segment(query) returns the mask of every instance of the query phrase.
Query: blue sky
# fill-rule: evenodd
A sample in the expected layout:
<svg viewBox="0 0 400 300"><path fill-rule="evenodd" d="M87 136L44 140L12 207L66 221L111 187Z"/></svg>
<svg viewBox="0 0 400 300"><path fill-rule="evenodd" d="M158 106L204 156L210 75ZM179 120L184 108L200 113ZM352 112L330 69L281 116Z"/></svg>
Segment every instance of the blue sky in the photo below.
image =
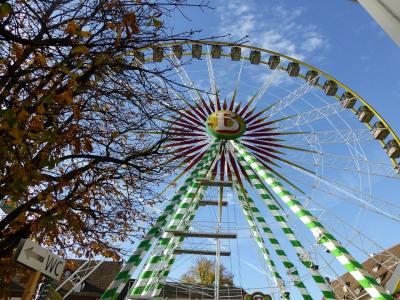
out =
<svg viewBox="0 0 400 300"><path fill-rule="evenodd" d="M399 48L360 5L349 0L325 1L275 0L261 1L245 0L210 1L214 9L201 12L195 9L187 11L191 22L177 16L176 29L190 28L202 30L201 37L230 34L233 40L248 35L249 44L255 45L302 58L307 62L321 68L357 91L376 108L396 131L400 132L400 123L399 112L394 109L400 96L400 78L398 71L400 67Z"/></svg>
<svg viewBox="0 0 400 300"><path fill-rule="evenodd" d="M368 101L386 120L396 132L400 132L399 104L400 90L400 77L397 72L400 67L399 49L395 44L367 13L362 7L351 1L304 1L294 0L242 1L210 1L214 9L201 12L196 9L187 10L186 15L190 20L178 15L174 19L175 30L194 29L201 29L200 37L227 35L223 40L234 41L246 37L248 44L280 52L300 59L325 71L353 89ZM310 190L314 199L323 198L323 205L327 209L324 214L316 205L310 204L310 209L332 228L345 237L357 239L355 231L346 227L336 227L332 214L338 215L384 248L399 242L397 233L400 229L399 223L392 222L360 208L332 191L330 196L315 190ZM226 247L232 250L232 257L224 260L226 267L235 274L235 283L254 290L268 291L271 282L263 260L259 255L242 218L238 204L234 204L226 213L225 218L231 226L240 228L239 239ZM356 195L362 200L368 193L397 203L399 180L372 176L371 182L365 176L361 179L356 176L338 171L331 171L326 178L360 190ZM243 84L239 91L244 98L250 96L252 92L245 90L257 81L251 68L243 71L242 80ZM387 160L379 145L365 144L365 154L369 159L383 161ZM199 86L207 87L207 74L204 70L204 60L203 69L199 67L197 71L188 67L188 73ZM193 258L180 258L170 277L177 278L192 264ZM203 222L210 222L216 218L211 208L201 210L196 225L200 230ZM293 88L290 83L283 82L281 90L275 88L268 93L271 98L275 95L278 99ZM216 77L223 78L218 81L221 86L233 76L229 65L224 70L216 71ZM297 227L305 239L303 243L311 251L315 245L300 224L294 220L292 224ZM363 252L344 242L361 262L367 258ZM330 146L325 149L338 155L343 153L339 146ZM338 275L344 273L341 267L332 262L333 268ZM309 279L305 276L305 281L311 285L310 290L318 296L318 292ZM306 182L310 179L298 174L292 179ZM329 256L324 254L318 260L322 265L325 258L331 264ZM278 234L284 246L290 248L284 237ZM326 275L334 278L335 274L324 268ZM328 130L322 123L318 125L323 130ZM270 218L273 229L278 229ZM349 123L357 129L358 123ZM295 256L288 251L289 256L295 260ZM224 91L228 97L230 87ZM262 212L268 217L267 212L261 208ZM218 62L213 66L220 67Z"/></svg>

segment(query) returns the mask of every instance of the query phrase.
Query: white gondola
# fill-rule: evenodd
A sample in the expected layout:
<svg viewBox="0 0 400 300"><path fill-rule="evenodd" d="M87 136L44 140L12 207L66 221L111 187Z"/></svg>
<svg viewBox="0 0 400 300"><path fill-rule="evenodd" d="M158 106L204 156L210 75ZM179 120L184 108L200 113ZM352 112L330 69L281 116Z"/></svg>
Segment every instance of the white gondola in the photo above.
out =
<svg viewBox="0 0 400 300"><path fill-rule="evenodd" d="M142 65L145 61L145 56L143 52L137 51L136 51L134 55L135 59L136 62L136 60L139 61Z"/></svg>
<svg viewBox="0 0 400 300"><path fill-rule="evenodd" d="M156 62L161 62L163 58L163 48L158 46L157 46L153 48L153 61Z"/></svg>
<svg viewBox="0 0 400 300"><path fill-rule="evenodd" d="M382 140L383 140L388 136L389 132L388 128L386 128L384 124L382 122L378 121L372 127L372 133L375 139Z"/></svg>
<svg viewBox="0 0 400 300"><path fill-rule="evenodd" d="M192 47L192 57L195 58L200 59L202 54L202 45L200 44L193 44Z"/></svg>
<svg viewBox="0 0 400 300"><path fill-rule="evenodd" d="M268 65L270 68L271 69L276 69L278 66L280 62L280 56L273 55L269 57Z"/></svg>
<svg viewBox="0 0 400 300"><path fill-rule="evenodd" d="M354 95L350 92L344 92L341 97L340 100L341 103L344 108L348 108L349 109L353 108L357 100L356 99Z"/></svg>
<svg viewBox="0 0 400 300"><path fill-rule="evenodd" d="M324 84L323 89L324 93L328 96L335 96L338 89L337 83L332 80L327 80Z"/></svg>
<svg viewBox="0 0 400 300"><path fill-rule="evenodd" d="M387 142L384 148L385 148L386 152L390 158L399 158L400 156L400 147L396 140L391 140Z"/></svg>
<svg viewBox="0 0 400 300"><path fill-rule="evenodd" d="M241 57L241 48L239 47L233 46L235 47L231 47L231 51L230 55L232 60L235 61L239 61Z"/></svg>
<svg viewBox="0 0 400 300"><path fill-rule="evenodd" d="M319 79L319 75L317 71L313 70L308 70L306 74L305 79L307 83L314 86L317 85Z"/></svg>
<svg viewBox="0 0 400 300"><path fill-rule="evenodd" d="M253 50L250 52L250 56L249 59L251 64L256 64L256 65L260 63L261 59L261 52L257 50Z"/></svg>
<svg viewBox="0 0 400 300"><path fill-rule="evenodd" d="M366 106L361 106L358 110L356 114L356 115L361 122L366 123L370 122L371 118L372 120L373 115L372 111Z"/></svg>
<svg viewBox="0 0 400 300"><path fill-rule="evenodd" d="M211 52L211 57L214 59L219 59L221 57L222 51L222 47L219 45L212 45Z"/></svg>
<svg viewBox="0 0 400 300"><path fill-rule="evenodd" d="M297 77L299 75L300 69L299 63L294 62L290 62L288 65L287 70L289 76L293 77Z"/></svg>
<svg viewBox="0 0 400 300"><path fill-rule="evenodd" d="M176 58L181 59L183 54L183 49L182 45L174 45L172 48L174 54Z"/></svg>

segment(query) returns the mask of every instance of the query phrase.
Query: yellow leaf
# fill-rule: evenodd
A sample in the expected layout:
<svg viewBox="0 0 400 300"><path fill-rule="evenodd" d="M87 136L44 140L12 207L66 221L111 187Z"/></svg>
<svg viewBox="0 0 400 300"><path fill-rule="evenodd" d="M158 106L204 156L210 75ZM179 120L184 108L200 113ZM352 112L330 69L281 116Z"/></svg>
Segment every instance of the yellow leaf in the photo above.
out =
<svg viewBox="0 0 400 300"><path fill-rule="evenodd" d="M116 29L116 25L113 23L109 22L106 24L107 28L108 28L112 30L115 30Z"/></svg>
<svg viewBox="0 0 400 300"><path fill-rule="evenodd" d="M34 60L36 63L37 64L41 66L46 66L46 58L41 54L39 54L35 56L34 59Z"/></svg>
<svg viewBox="0 0 400 300"><path fill-rule="evenodd" d="M23 59L23 55L24 51L22 47L15 43L14 42L12 46L14 51L14 52L17 59L19 61Z"/></svg>
<svg viewBox="0 0 400 300"><path fill-rule="evenodd" d="M6 18L10 13L12 9L12 7L9 3L5 2L0 5L0 18Z"/></svg>
<svg viewBox="0 0 400 300"><path fill-rule="evenodd" d="M108 58L109 57L105 54L100 54L95 57L94 62L95 66L97 66L103 64L103 62L105 62Z"/></svg>
<svg viewBox="0 0 400 300"><path fill-rule="evenodd" d="M85 38L89 38L91 35L91 33L86 31L80 31L79 34L80 37Z"/></svg>
<svg viewBox="0 0 400 300"><path fill-rule="evenodd" d="M70 21L67 26L65 30L66 33L71 34L77 34L79 32L80 28L78 24L77 25L75 21Z"/></svg>
<svg viewBox="0 0 400 300"><path fill-rule="evenodd" d="M155 18L154 17L153 22L154 27L158 28L162 27L163 23L163 22Z"/></svg>
<svg viewBox="0 0 400 300"><path fill-rule="evenodd" d="M10 131L10 133L14 138L15 141L13 142L16 144L20 144L22 141L22 137L21 133L18 128L12 128Z"/></svg>
<svg viewBox="0 0 400 300"><path fill-rule="evenodd" d="M30 115L28 111L24 108L22 108L18 113L18 121L23 122L27 119L28 119Z"/></svg>
<svg viewBox="0 0 400 300"><path fill-rule="evenodd" d="M40 114L44 114L45 112L45 108L43 104L41 104L37 107L36 111Z"/></svg>
<svg viewBox="0 0 400 300"><path fill-rule="evenodd" d="M74 48L73 48L71 52L74 54L86 54L90 51L89 50L86 46L82 45L79 45L81 46L78 46Z"/></svg>

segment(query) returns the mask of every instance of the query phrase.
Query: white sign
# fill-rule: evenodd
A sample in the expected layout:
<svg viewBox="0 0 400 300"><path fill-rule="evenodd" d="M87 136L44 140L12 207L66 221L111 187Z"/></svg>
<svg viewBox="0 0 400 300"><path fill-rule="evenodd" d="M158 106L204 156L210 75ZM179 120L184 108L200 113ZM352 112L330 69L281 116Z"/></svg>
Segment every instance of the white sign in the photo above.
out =
<svg viewBox="0 0 400 300"><path fill-rule="evenodd" d="M55 279L59 280L61 276L64 269L65 264L65 260L46 249L31 241L23 239L20 243L17 250L16 256L16 260L21 263L35 270L40 272L45 275Z"/></svg>

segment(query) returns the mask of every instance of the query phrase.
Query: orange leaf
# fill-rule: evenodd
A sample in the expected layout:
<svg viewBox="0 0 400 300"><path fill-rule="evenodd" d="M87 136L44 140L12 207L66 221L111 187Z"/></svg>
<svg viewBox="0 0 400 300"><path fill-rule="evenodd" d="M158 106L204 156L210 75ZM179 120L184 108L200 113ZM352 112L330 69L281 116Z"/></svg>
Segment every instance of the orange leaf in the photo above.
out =
<svg viewBox="0 0 400 300"><path fill-rule="evenodd" d="M41 104L37 107L36 111L40 114L44 114L45 112L45 108L43 104Z"/></svg>
<svg viewBox="0 0 400 300"><path fill-rule="evenodd" d="M74 48L73 48L71 52L74 54L86 54L90 51L89 50L86 46L82 45L80 45L78 46Z"/></svg>
<svg viewBox="0 0 400 300"><path fill-rule="evenodd" d="M41 54L39 54L34 57L34 62L38 65L42 66L46 66L46 58Z"/></svg>
<svg viewBox="0 0 400 300"><path fill-rule="evenodd" d="M91 35L91 33L86 31L80 31L79 34L80 37L85 38L89 38Z"/></svg>
<svg viewBox="0 0 400 300"><path fill-rule="evenodd" d="M67 26L65 30L64 31L69 34L73 34L73 35L78 33L80 29L79 25L74 21L70 21Z"/></svg>
<svg viewBox="0 0 400 300"><path fill-rule="evenodd" d="M106 24L107 28L108 28L112 30L115 30L116 29L116 25L113 23L109 22Z"/></svg>
<svg viewBox="0 0 400 300"><path fill-rule="evenodd" d="M18 116L17 114L18 121L23 122L28 119L30 115L28 111L24 108L23 108L18 112Z"/></svg>

